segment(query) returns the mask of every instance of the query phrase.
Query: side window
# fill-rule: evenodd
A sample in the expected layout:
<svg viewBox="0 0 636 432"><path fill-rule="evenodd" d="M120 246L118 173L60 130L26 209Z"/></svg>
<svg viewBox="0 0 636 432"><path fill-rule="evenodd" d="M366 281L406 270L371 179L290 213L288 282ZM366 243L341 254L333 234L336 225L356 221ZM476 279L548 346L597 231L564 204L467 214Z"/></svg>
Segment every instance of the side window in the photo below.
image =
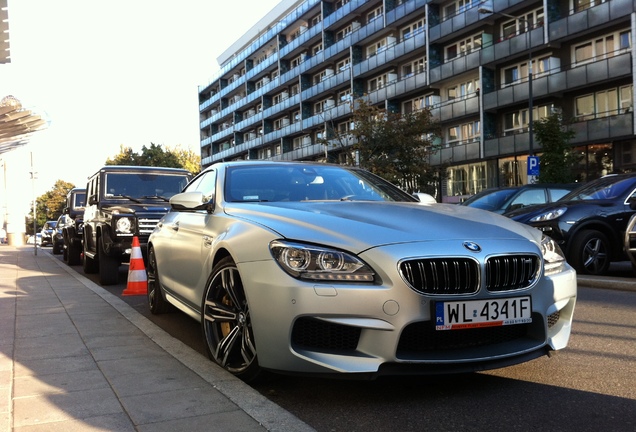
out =
<svg viewBox="0 0 636 432"><path fill-rule="evenodd" d="M212 199L215 192L216 178L216 171L212 170L204 173L197 177L193 182L189 184L187 190L188 192L199 191L203 193L203 197L204 201L208 201Z"/></svg>
<svg viewBox="0 0 636 432"><path fill-rule="evenodd" d="M511 202L511 206L518 206L522 207L531 205L536 204L542 204L546 202L545 190L541 189L535 189L529 190L523 192L518 196Z"/></svg>
<svg viewBox="0 0 636 432"><path fill-rule="evenodd" d="M552 201L556 201L558 200L570 192L570 190L562 189L551 189L549 190L551 197Z"/></svg>

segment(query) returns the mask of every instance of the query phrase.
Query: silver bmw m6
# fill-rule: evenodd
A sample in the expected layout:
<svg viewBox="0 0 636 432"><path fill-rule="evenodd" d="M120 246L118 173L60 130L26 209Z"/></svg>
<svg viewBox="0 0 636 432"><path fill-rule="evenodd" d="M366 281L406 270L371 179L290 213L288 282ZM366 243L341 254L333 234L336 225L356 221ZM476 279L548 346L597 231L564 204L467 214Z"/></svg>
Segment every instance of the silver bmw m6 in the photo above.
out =
<svg viewBox="0 0 636 432"><path fill-rule="evenodd" d="M493 213L462 206L422 202L397 187L364 170L337 165L282 162L244 161L214 164L192 180L183 192L170 198L171 207L150 237L148 255L148 302L152 314L177 309L201 322L208 355L222 367L248 382L265 370L283 373L322 374L371 378L385 374L417 374L479 371L521 363L567 347L577 295L576 273L566 262L559 247L539 231Z"/></svg>

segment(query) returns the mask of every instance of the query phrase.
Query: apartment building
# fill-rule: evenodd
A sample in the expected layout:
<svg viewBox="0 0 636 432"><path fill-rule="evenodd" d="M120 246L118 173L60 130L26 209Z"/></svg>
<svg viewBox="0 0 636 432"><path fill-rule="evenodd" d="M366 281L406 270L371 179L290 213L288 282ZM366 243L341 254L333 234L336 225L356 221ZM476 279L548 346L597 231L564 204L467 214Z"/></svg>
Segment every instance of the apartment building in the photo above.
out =
<svg viewBox="0 0 636 432"><path fill-rule="evenodd" d="M444 172L440 195L444 201L453 202L491 186L526 184L528 155L542 155L529 123L559 111L576 134L571 144L581 156L577 174L582 182L611 172L636 170L636 135L633 114L636 0L300 0L283 0L278 13L269 16L219 58L221 70L199 89L202 166L222 160L247 159L290 160L338 160L339 146L325 147L316 140L330 137L332 129L344 132L351 127L351 101L360 97L394 112L408 112L429 107L442 126L441 148L429 162Z"/></svg>

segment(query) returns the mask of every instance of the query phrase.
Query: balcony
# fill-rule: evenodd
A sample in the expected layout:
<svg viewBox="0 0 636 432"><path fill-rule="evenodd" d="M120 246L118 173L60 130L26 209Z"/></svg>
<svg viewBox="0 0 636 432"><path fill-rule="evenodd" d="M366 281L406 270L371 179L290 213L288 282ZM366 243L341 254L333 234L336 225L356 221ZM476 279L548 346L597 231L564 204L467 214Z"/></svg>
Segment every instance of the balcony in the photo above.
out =
<svg viewBox="0 0 636 432"><path fill-rule="evenodd" d="M580 32L587 32L588 30L598 26L602 26L621 17L626 17L626 24L629 24L628 18L634 10L633 2L630 0L611 0L577 13L568 16L568 17L549 23L549 38L551 42L557 42L560 40L566 39Z"/></svg>
<svg viewBox="0 0 636 432"><path fill-rule="evenodd" d="M413 13L418 10L424 10L425 4L429 2L426 0L409 0L397 6L393 9L385 13L386 26L389 26L404 17L408 15Z"/></svg>
<svg viewBox="0 0 636 432"><path fill-rule="evenodd" d="M479 97L477 93L471 93L467 97L449 100L443 102L435 105L431 109L431 113L433 117L442 122L467 116L474 115L479 113Z"/></svg>
<svg viewBox="0 0 636 432"><path fill-rule="evenodd" d="M452 160L453 163L480 159L480 143L479 138L470 142L460 143L441 148L430 156L430 161L431 165L440 165Z"/></svg>
<svg viewBox="0 0 636 432"><path fill-rule="evenodd" d="M546 75L537 76L533 81L533 97L535 98L562 93L566 91L577 89L615 79L631 76L631 54L627 52L616 56L584 64L565 71L553 70ZM528 100L528 82L526 80L517 84L508 86L497 91L484 94L483 98L484 110L494 110Z"/></svg>
<svg viewBox="0 0 636 432"><path fill-rule="evenodd" d="M633 137L634 133L634 120L633 112L623 113L585 121L574 123L570 125L571 129L575 132L575 137L569 142L573 144L592 142L600 142L606 140L613 140L625 137Z"/></svg>
<svg viewBox="0 0 636 432"><path fill-rule="evenodd" d="M409 38L397 43L386 46L384 50L368 58L353 66L354 76L359 76L383 66L395 60L420 48L422 49L422 55L425 55L425 34L423 31Z"/></svg>
<svg viewBox="0 0 636 432"><path fill-rule="evenodd" d="M478 12L479 7L475 6L463 12L457 14L450 18L443 21L439 25L434 25L429 28L429 37L431 42L441 41L443 39L459 31L465 31L479 22L484 16Z"/></svg>

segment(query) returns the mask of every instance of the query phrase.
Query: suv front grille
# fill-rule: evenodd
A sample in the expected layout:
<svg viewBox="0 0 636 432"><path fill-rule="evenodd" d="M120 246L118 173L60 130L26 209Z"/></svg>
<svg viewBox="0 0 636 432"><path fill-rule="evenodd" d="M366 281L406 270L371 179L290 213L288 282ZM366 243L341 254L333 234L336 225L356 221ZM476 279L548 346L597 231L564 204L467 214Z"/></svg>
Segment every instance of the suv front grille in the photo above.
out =
<svg viewBox="0 0 636 432"><path fill-rule="evenodd" d="M478 292L481 282L481 271L478 261L468 258L429 258L425 259L414 259L401 262L399 268L401 275L411 288L422 294L445 295L472 294ZM495 292L501 292L527 288L535 281L538 276L540 267L540 260L536 255L513 255L495 256L488 259L485 266L485 286L488 291Z"/></svg>
<svg viewBox="0 0 636 432"><path fill-rule="evenodd" d="M139 234L149 236L157 225L160 219L158 218L139 218L138 221Z"/></svg>

